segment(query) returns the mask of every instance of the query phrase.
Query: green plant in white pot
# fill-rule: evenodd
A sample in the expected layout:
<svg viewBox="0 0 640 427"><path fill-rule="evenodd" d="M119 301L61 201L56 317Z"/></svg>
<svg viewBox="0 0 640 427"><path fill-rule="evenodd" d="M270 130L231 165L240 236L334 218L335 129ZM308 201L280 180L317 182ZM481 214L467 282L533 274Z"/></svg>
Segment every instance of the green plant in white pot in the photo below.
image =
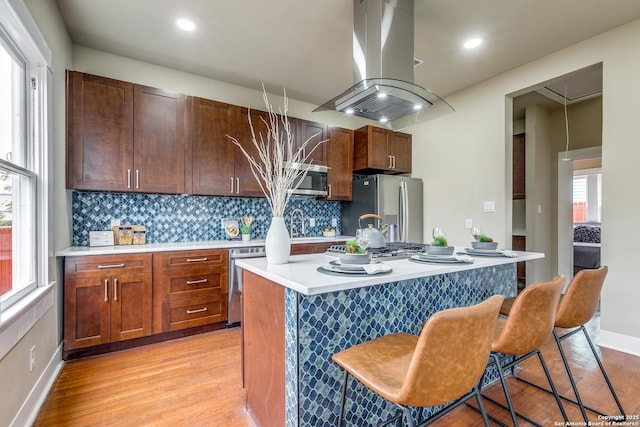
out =
<svg viewBox="0 0 640 427"><path fill-rule="evenodd" d="M251 121L251 108L248 109L249 117L249 124L252 136L251 141L257 153L257 158L253 157L237 139L232 136L226 135L241 151L249 163L252 172L267 200L272 214L272 221L267 234L265 246L268 264L280 264L287 263L290 255L290 239L284 220L284 212L292 194L307 173L311 164L311 155L316 148L326 141L322 141L311 149L307 150L309 143L318 134L312 136L294 150L296 143L288 117L288 101L285 90L283 100L283 108L278 114L270 104L263 84L263 98L267 109L268 119L262 119L266 129L264 133L256 132ZM301 168L295 164L304 164L308 166Z"/></svg>

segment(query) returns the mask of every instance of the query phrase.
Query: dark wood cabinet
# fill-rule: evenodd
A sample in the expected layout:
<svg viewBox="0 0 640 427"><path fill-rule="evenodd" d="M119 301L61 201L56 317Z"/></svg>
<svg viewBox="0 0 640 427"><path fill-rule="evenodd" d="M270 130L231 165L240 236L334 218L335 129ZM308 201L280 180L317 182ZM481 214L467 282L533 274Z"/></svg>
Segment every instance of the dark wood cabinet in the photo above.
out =
<svg viewBox="0 0 640 427"><path fill-rule="evenodd" d="M327 200L331 200L352 201L352 178L354 139L354 133L352 130L335 127L329 127L328 134L329 141L325 143L327 154L327 165L329 168L327 175L328 183L328 193Z"/></svg>
<svg viewBox="0 0 640 427"><path fill-rule="evenodd" d="M330 241L332 242L314 243L307 243L295 244L291 245L291 255L309 254L320 253L324 253L330 246L335 245L344 244L344 241Z"/></svg>
<svg viewBox="0 0 640 427"><path fill-rule="evenodd" d="M525 151L525 133L513 135L513 180L512 184L513 188L513 199L525 199L526 195L525 166L526 162Z"/></svg>
<svg viewBox="0 0 640 427"><path fill-rule="evenodd" d="M235 145L226 135L232 130L234 111L231 105L196 97L189 97L187 104L187 114L189 121L187 135L188 140L185 160L186 192L190 194L203 195L234 195L235 186L234 175L234 157Z"/></svg>
<svg viewBox="0 0 640 427"><path fill-rule="evenodd" d="M64 350L70 350L142 337L152 333L152 289L151 254L123 255L69 257L65 259L64 318Z"/></svg>
<svg viewBox="0 0 640 427"><path fill-rule="evenodd" d="M131 170L133 166L133 84L117 80L76 72L68 71L67 76L67 179L66 184L68 188L84 190L131 191L127 184L131 182Z"/></svg>
<svg viewBox="0 0 640 427"><path fill-rule="evenodd" d="M255 110L248 111L245 107L234 106L234 129L228 134L240 142L248 154L260 162L258 153L252 141L252 135L249 123L249 117L256 137L259 142L260 134L267 138L266 129L263 119L269 122L269 116L266 112ZM249 197L260 197L264 195L255 177L251 171L250 164L240 148L234 145L234 173L232 182L230 184L233 191L233 195Z"/></svg>
<svg viewBox="0 0 640 427"><path fill-rule="evenodd" d="M412 139L411 135L369 125L356 130L354 134L354 158L353 171L359 173L374 173L378 172L395 173L411 173L411 147Z"/></svg>
<svg viewBox="0 0 640 427"><path fill-rule="evenodd" d="M67 188L97 191L132 191L175 194L184 192L184 131L185 99L184 95L87 74L69 71L67 75Z"/></svg>
<svg viewBox="0 0 640 427"><path fill-rule="evenodd" d="M297 147L301 146L306 141L310 139L302 155L309 153L309 157L306 162L321 165L328 165L327 154L328 146L328 133L327 135L328 127L326 124L304 120L297 120Z"/></svg>
<svg viewBox="0 0 640 427"><path fill-rule="evenodd" d="M132 178L134 185L132 190L149 193L159 193L178 194L184 192L184 165L185 95L144 86L134 85L134 157Z"/></svg>
<svg viewBox="0 0 640 427"><path fill-rule="evenodd" d="M162 252L154 254L153 265L154 276L153 327L153 333L158 333L178 330L220 322L227 321L227 308L228 250L199 250L195 251Z"/></svg>

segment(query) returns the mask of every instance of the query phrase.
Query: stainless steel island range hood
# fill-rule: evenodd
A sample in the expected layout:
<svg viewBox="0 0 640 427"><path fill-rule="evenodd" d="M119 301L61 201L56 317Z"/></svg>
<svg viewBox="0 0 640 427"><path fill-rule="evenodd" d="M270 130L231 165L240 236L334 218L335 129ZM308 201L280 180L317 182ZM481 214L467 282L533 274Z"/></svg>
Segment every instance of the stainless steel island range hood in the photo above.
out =
<svg viewBox="0 0 640 427"><path fill-rule="evenodd" d="M384 126L396 130L432 119L454 110L446 102L429 90L414 84L414 0L354 0L353 60L354 66L353 71L355 85L314 110L319 111L335 110L376 121Z"/></svg>

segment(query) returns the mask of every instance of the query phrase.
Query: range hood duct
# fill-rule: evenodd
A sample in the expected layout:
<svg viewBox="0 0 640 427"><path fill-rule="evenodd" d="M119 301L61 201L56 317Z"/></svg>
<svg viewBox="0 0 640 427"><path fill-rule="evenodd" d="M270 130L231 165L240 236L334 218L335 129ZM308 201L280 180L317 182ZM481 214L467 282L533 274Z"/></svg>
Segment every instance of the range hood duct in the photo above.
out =
<svg viewBox="0 0 640 427"><path fill-rule="evenodd" d="M433 119L454 110L444 100L429 90L414 84L414 0L354 0L353 61L354 86L317 108L313 111L326 111L333 110L366 118L395 130Z"/></svg>

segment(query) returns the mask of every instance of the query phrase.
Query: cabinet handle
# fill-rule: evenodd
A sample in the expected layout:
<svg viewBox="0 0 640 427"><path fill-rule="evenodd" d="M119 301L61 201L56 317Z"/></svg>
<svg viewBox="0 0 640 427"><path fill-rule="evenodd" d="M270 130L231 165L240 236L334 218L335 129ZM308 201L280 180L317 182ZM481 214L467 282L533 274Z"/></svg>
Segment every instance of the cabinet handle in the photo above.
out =
<svg viewBox="0 0 640 427"><path fill-rule="evenodd" d="M233 194L234 190L234 177L230 177L230 193Z"/></svg>
<svg viewBox="0 0 640 427"><path fill-rule="evenodd" d="M207 283L208 281L208 279L207 278L203 279L190 281L189 280L185 283L188 285L199 284L203 283Z"/></svg>
<svg viewBox="0 0 640 427"><path fill-rule="evenodd" d="M206 258L201 258L189 259L185 260L190 263L191 262L201 262L208 261L208 258L204 257Z"/></svg>
<svg viewBox="0 0 640 427"><path fill-rule="evenodd" d="M326 197L331 198L332 196L332 185L330 184L328 184L328 196Z"/></svg>
<svg viewBox="0 0 640 427"><path fill-rule="evenodd" d="M135 188L137 189L141 188L139 186L139 180L140 172L137 168L136 171L136 184Z"/></svg>
<svg viewBox="0 0 640 427"><path fill-rule="evenodd" d="M116 278L115 277L113 286L114 294L114 301L116 301L118 300L117 291L118 279Z"/></svg>
<svg viewBox="0 0 640 427"><path fill-rule="evenodd" d="M108 296L108 279L105 279L104 282L104 302L108 302L109 301Z"/></svg>
<svg viewBox="0 0 640 427"><path fill-rule="evenodd" d="M207 307L204 307L204 308L192 310L186 310L187 314L192 314L200 312L204 312L208 310Z"/></svg>
<svg viewBox="0 0 640 427"><path fill-rule="evenodd" d="M236 178L236 194L240 193L239 192L240 185L239 182L239 178Z"/></svg>
<svg viewBox="0 0 640 427"><path fill-rule="evenodd" d="M105 265L98 265L97 269L102 269L117 268L121 268L125 267L125 264L123 263L119 264Z"/></svg>
<svg viewBox="0 0 640 427"><path fill-rule="evenodd" d="M393 169L397 168L396 167L396 156L394 155L392 156L393 164Z"/></svg>
<svg viewBox="0 0 640 427"><path fill-rule="evenodd" d="M127 169L127 188L131 189L131 169Z"/></svg>
<svg viewBox="0 0 640 427"><path fill-rule="evenodd" d="M394 156L388 155L389 159L389 166L388 166L391 170L393 167L393 162L392 157Z"/></svg>

